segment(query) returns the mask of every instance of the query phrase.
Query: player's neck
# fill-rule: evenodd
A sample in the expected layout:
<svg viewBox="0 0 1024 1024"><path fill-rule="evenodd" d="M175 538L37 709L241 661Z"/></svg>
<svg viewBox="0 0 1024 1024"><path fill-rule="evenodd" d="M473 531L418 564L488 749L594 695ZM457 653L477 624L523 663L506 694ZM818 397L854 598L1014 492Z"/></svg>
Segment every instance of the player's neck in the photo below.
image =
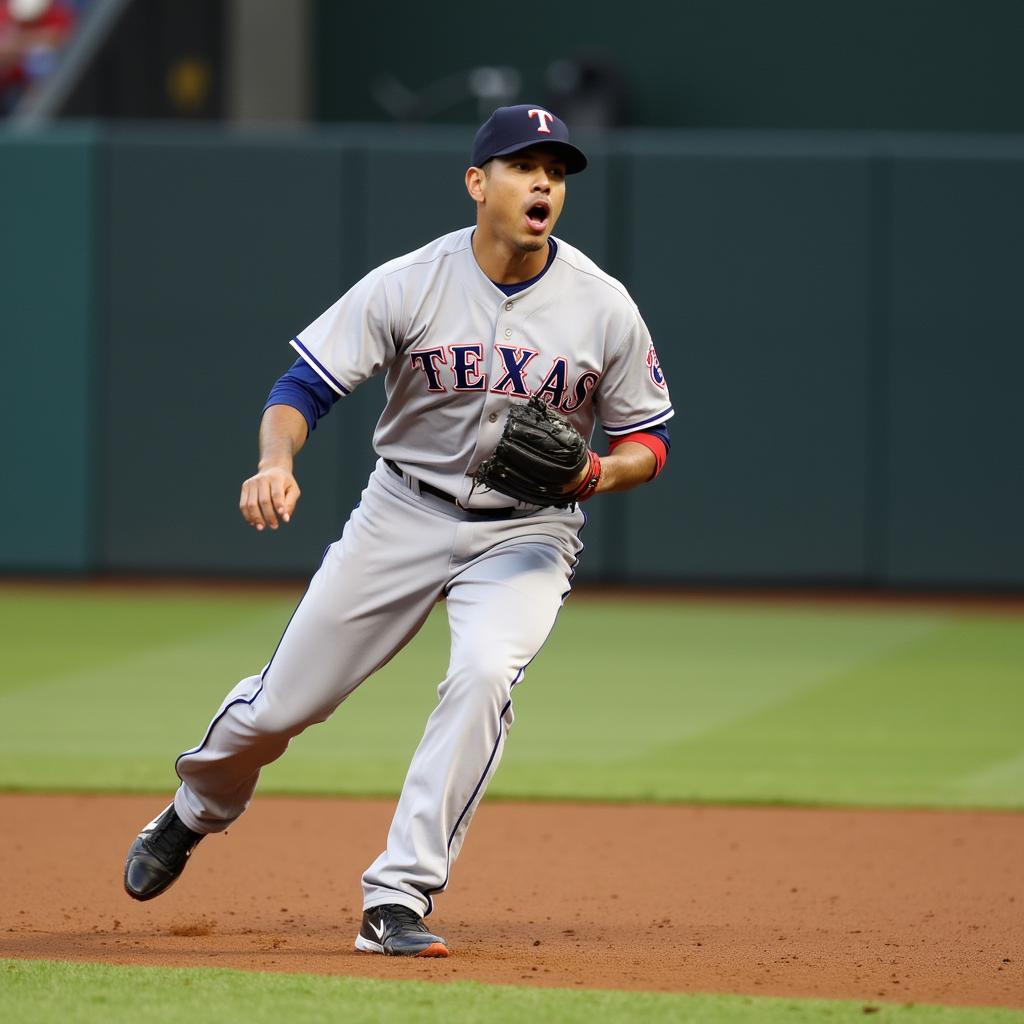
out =
<svg viewBox="0 0 1024 1024"><path fill-rule="evenodd" d="M481 269L490 280L498 284L515 284L527 281L541 273L548 262L549 247L546 242L539 250L527 252L510 246L487 231L485 227L478 224L472 238L472 245L474 256Z"/></svg>

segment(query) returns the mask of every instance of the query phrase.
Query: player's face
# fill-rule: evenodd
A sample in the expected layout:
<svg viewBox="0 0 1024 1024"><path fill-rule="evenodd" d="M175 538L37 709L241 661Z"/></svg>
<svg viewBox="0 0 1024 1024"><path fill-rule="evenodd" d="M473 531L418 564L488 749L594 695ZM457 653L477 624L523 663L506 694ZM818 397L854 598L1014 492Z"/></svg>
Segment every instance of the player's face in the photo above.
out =
<svg viewBox="0 0 1024 1024"><path fill-rule="evenodd" d="M483 201L478 204L479 224L486 227L495 237L514 249L525 252L534 252L544 248L563 207L565 195L566 163L555 153L538 147L520 151L506 157L496 157L488 163L481 186Z"/></svg>

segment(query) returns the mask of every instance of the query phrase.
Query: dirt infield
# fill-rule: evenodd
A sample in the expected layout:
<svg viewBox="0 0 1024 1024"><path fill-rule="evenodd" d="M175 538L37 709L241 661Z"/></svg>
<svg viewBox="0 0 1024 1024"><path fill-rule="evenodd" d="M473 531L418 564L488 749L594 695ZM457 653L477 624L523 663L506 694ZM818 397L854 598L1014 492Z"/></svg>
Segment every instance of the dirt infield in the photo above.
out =
<svg viewBox="0 0 1024 1024"><path fill-rule="evenodd" d="M326 974L668 991L789 995L1024 1007L1024 814L486 803L431 923L449 939L454 955L443 961L406 961L355 953L351 946L360 915L359 875L380 849L392 809L391 801L261 798L229 833L205 840L180 883L148 905L132 902L120 888L124 852L140 825L161 808L154 798L0 795L0 955L158 965L194 965Z"/></svg>

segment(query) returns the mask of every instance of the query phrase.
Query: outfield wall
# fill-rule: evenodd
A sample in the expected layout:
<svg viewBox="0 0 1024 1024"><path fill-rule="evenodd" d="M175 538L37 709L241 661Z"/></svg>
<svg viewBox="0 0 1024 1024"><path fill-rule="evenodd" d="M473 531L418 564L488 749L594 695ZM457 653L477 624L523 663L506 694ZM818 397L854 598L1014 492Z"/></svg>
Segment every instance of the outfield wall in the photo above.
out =
<svg viewBox="0 0 1024 1024"><path fill-rule="evenodd" d="M580 246L630 287L654 334L676 407L670 468L653 486L593 502L582 579L613 581L815 581L881 585L1024 586L1023 348L1024 140L1015 138L624 132L586 141L592 169L572 182L559 234ZM0 135L0 279L5 385L0 424L12 445L4 485L7 529L0 536L0 569L6 571L307 572L345 520L373 458L368 441L383 395L376 381L339 404L300 457L301 514L284 534L263 537L243 527L236 510L238 485L254 466L256 424L269 385L292 359L286 343L365 270L471 219L461 180L471 133L461 129L390 130L368 127L262 135L140 127L110 129L64 128L45 135Z"/></svg>

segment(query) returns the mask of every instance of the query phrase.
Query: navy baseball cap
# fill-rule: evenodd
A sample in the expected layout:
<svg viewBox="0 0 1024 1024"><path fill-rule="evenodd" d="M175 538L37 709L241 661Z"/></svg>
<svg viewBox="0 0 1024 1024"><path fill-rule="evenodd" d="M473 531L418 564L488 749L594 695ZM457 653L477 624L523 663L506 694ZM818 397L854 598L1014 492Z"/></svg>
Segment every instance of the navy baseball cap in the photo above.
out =
<svg viewBox="0 0 1024 1024"><path fill-rule="evenodd" d="M586 168L587 160L583 152L569 142L569 131L564 122L545 108L530 103L497 108L476 134L473 146L471 161L472 166L479 167L493 157L506 155L541 144L556 150L565 161L567 173L578 173Z"/></svg>

